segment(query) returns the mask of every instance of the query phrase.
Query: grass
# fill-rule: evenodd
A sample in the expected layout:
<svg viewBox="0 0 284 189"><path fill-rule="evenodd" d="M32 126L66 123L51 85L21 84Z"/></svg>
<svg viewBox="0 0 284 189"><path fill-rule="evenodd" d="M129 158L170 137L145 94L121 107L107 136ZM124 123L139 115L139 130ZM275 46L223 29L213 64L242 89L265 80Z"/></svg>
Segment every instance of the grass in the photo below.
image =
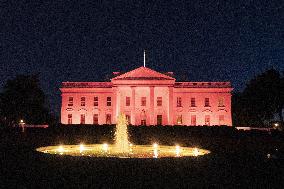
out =
<svg viewBox="0 0 284 189"><path fill-rule="evenodd" d="M186 146L197 146L210 150L212 154L201 157L181 158L147 159L126 159L77 157L41 154L35 151L35 147L58 144L71 144L112 142L113 134L113 127L109 126L83 127L61 127L46 129L28 129L25 134L16 129L2 129L0 146L1 152L0 158L1 162L0 182L1 186L13 188L106 188L210 188L284 188L284 164L283 160L266 159L266 154L277 148L284 149L283 134L277 133L270 134L259 132L240 132L230 128L215 128L202 127L198 128L178 127L129 127L130 140L137 144L150 144L154 141L166 145L172 145L176 143Z"/></svg>

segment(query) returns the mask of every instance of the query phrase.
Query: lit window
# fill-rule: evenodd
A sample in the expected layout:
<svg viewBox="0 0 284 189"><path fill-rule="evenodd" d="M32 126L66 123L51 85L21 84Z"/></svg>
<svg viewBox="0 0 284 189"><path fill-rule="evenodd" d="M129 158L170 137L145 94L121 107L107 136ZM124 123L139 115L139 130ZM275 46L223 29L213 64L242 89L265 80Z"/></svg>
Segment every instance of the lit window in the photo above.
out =
<svg viewBox="0 0 284 189"><path fill-rule="evenodd" d="M94 97L94 106L98 106L98 97L96 97L98 96Z"/></svg>
<svg viewBox="0 0 284 189"><path fill-rule="evenodd" d="M93 117L93 124L96 124L97 126L98 122L98 114L94 114Z"/></svg>
<svg viewBox="0 0 284 189"><path fill-rule="evenodd" d="M203 106L207 107L210 107L209 98L205 98L205 105Z"/></svg>
<svg viewBox="0 0 284 189"><path fill-rule="evenodd" d="M196 103L195 98L191 98L191 107L196 107Z"/></svg>
<svg viewBox="0 0 284 189"><path fill-rule="evenodd" d="M85 97L81 97L81 106L85 106L86 100L86 98Z"/></svg>
<svg viewBox="0 0 284 189"><path fill-rule="evenodd" d="M106 114L106 124L111 124L111 114Z"/></svg>
<svg viewBox="0 0 284 189"><path fill-rule="evenodd" d="M183 123L182 119L182 115L179 115L177 118L177 124L179 125Z"/></svg>
<svg viewBox="0 0 284 189"><path fill-rule="evenodd" d="M162 125L162 115L157 115L157 125Z"/></svg>
<svg viewBox="0 0 284 189"><path fill-rule="evenodd" d="M130 97L126 97L126 106L130 106Z"/></svg>
<svg viewBox="0 0 284 189"><path fill-rule="evenodd" d="M219 125L224 125L224 121L225 119L224 115L219 115Z"/></svg>
<svg viewBox="0 0 284 189"><path fill-rule="evenodd" d="M68 114L68 124L72 124L72 114Z"/></svg>
<svg viewBox="0 0 284 189"><path fill-rule="evenodd" d="M181 97L177 97L177 107L182 107L182 101Z"/></svg>
<svg viewBox="0 0 284 189"><path fill-rule="evenodd" d="M69 97L68 100L68 106L73 106L73 97Z"/></svg>
<svg viewBox="0 0 284 189"><path fill-rule="evenodd" d="M205 125L210 126L210 115L205 115Z"/></svg>
<svg viewBox="0 0 284 189"><path fill-rule="evenodd" d="M85 124L85 114L81 114L80 120L80 124Z"/></svg>
<svg viewBox="0 0 284 189"><path fill-rule="evenodd" d="M107 97L107 106L111 106L111 97Z"/></svg>
<svg viewBox="0 0 284 189"><path fill-rule="evenodd" d="M157 97L157 106L162 106L162 97Z"/></svg>
<svg viewBox="0 0 284 189"><path fill-rule="evenodd" d="M146 97L141 97L141 106L146 106Z"/></svg>
<svg viewBox="0 0 284 189"><path fill-rule="evenodd" d="M224 98L219 98L218 101L218 107L224 107Z"/></svg>
<svg viewBox="0 0 284 189"><path fill-rule="evenodd" d="M146 120L144 119L141 120L141 125L145 126L146 124Z"/></svg>
<svg viewBox="0 0 284 189"><path fill-rule="evenodd" d="M191 124L192 126L196 126L196 115L191 115Z"/></svg>

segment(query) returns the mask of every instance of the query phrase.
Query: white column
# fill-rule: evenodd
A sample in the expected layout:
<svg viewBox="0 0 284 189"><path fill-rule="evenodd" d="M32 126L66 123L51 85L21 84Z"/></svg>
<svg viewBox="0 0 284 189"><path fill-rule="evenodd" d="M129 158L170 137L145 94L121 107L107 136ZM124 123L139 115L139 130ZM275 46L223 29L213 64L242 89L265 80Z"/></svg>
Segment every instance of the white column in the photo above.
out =
<svg viewBox="0 0 284 189"><path fill-rule="evenodd" d="M155 119L154 115L155 117L154 108L154 100L155 102L154 95L154 86L150 86L150 125L154 125L155 123Z"/></svg>
<svg viewBox="0 0 284 189"><path fill-rule="evenodd" d="M169 98L168 104L169 102L168 107L168 125L174 125L173 118L174 115L173 110L173 102L174 104L173 99L173 87L171 86L172 87L168 87L169 91L169 96L168 100Z"/></svg>
<svg viewBox="0 0 284 189"><path fill-rule="evenodd" d="M117 120L117 118L120 113L120 104L121 100L119 87L117 87L116 92L116 116L115 114L116 118Z"/></svg>
<svg viewBox="0 0 284 189"><path fill-rule="evenodd" d="M131 96L131 123L132 125L136 125L136 118L135 103L135 88L137 87L133 86L131 88L132 95Z"/></svg>
<svg viewBox="0 0 284 189"><path fill-rule="evenodd" d="M113 121L111 122L115 124L117 123L117 87L113 87L112 90L113 88L113 93L112 97L113 96L112 105L113 109L112 118Z"/></svg>

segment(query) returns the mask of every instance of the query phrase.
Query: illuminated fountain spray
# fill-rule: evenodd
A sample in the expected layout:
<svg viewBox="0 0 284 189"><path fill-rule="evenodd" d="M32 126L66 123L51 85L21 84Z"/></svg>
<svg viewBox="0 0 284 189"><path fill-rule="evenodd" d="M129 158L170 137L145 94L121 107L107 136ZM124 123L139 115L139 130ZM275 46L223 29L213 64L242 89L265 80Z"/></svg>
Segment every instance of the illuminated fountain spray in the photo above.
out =
<svg viewBox="0 0 284 189"><path fill-rule="evenodd" d="M121 113L118 117L116 128L115 137L115 151L120 154L128 154L129 152L129 143L130 145L128 138L127 123L128 125L127 120L125 114L123 114Z"/></svg>
<svg viewBox="0 0 284 189"><path fill-rule="evenodd" d="M158 158L158 145L159 144L155 143L153 145L153 158Z"/></svg>
<svg viewBox="0 0 284 189"><path fill-rule="evenodd" d="M176 145L176 151L175 149L176 153L176 157L180 157L181 149L179 145Z"/></svg>

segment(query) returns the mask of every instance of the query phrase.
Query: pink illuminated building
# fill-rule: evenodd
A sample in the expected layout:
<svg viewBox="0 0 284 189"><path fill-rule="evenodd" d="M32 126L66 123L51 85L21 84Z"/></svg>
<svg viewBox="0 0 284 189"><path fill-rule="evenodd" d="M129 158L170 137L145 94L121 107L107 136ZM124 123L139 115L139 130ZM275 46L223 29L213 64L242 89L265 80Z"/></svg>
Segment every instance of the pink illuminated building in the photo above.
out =
<svg viewBox="0 0 284 189"><path fill-rule="evenodd" d="M123 74L116 72L110 82L63 82L60 89L62 93L61 120L61 124L115 124L118 114L121 112L126 114L127 118L132 125L186 125L190 126L201 125L232 125L231 110L231 95L232 87L230 82L176 82L172 72L163 74L146 67L140 67Z"/></svg>

